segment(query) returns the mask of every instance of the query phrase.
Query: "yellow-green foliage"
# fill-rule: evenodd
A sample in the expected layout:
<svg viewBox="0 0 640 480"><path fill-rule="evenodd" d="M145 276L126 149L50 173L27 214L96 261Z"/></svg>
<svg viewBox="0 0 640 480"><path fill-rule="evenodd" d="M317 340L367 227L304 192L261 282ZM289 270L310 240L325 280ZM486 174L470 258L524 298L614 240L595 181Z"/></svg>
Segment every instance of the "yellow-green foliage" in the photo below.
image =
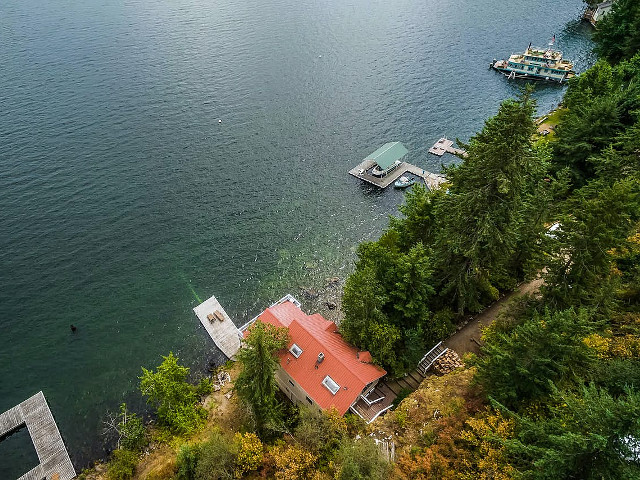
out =
<svg viewBox="0 0 640 480"><path fill-rule="evenodd" d="M126 480L131 479L135 471L138 459L138 455L136 453L126 450L118 449L113 451L112 457L107 470L107 476L109 480Z"/></svg>
<svg viewBox="0 0 640 480"><path fill-rule="evenodd" d="M420 444L424 435L433 430L433 426L440 418L459 414L464 410L465 396L470 395L472 377L475 373L475 367L474 368L460 369L441 377L431 376L423 382L418 389L402 401L395 411L393 415L389 415L377 421L377 429L390 433L399 433L396 437L396 444L398 448L409 448L413 445Z"/></svg>
<svg viewBox="0 0 640 480"><path fill-rule="evenodd" d="M481 479L506 480L513 478L516 473L515 469L510 465L504 448L496 439L507 439L513 436L515 425L514 420L503 417L499 412L490 411L482 415L470 418L466 423L467 427L460 435L462 439L467 441L476 453L476 467L479 475L475 478Z"/></svg>
<svg viewBox="0 0 640 480"><path fill-rule="evenodd" d="M585 338L584 342L596 351L599 358L636 358L640 357L640 337L633 335L616 336L609 338L597 334L593 334Z"/></svg>
<svg viewBox="0 0 640 480"><path fill-rule="evenodd" d="M246 433L244 434L236 433L234 439L237 450L235 474L236 478L242 478L243 475L248 472L257 470L263 459L263 445L259 438L253 433Z"/></svg>
<svg viewBox="0 0 640 480"><path fill-rule="evenodd" d="M297 445L280 445L272 448L270 452L275 464L276 469L275 476L275 480L305 480L311 477L314 465L316 461L316 457L306 450Z"/></svg>

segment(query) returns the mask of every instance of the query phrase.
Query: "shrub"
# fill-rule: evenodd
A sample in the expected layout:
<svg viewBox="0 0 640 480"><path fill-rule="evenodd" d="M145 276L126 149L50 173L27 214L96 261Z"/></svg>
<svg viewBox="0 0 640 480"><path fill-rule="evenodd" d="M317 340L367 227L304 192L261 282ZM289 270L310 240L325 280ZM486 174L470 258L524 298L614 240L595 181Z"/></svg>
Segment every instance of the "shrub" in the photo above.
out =
<svg viewBox="0 0 640 480"><path fill-rule="evenodd" d="M118 424L118 432L120 436L119 446L126 450L135 451L140 451L147 443L145 426L141 418L134 413L128 412L124 402L121 406L120 420Z"/></svg>
<svg viewBox="0 0 640 480"><path fill-rule="evenodd" d="M292 446L277 446L272 448L271 452L276 468L275 476L276 480L305 480L310 478L313 467L317 459L314 455L301 446L294 445Z"/></svg>
<svg viewBox="0 0 640 480"><path fill-rule="evenodd" d="M237 453L236 460L235 474L236 478L240 478L247 472L257 470L263 459L263 445L259 438L254 433L246 433L244 434L236 433L234 440Z"/></svg>
<svg viewBox="0 0 640 480"><path fill-rule="evenodd" d="M176 480L195 480L197 463L199 454L199 447L185 444L180 447L177 456L177 465Z"/></svg>
<svg viewBox="0 0 640 480"><path fill-rule="evenodd" d="M109 480L129 480L134 475L138 458L137 454L131 451L121 449L113 450L112 458L108 465L107 474Z"/></svg>
<svg viewBox="0 0 640 480"><path fill-rule="evenodd" d="M341 417L336 418L338 412L334 409L326 413L305 407L300 410L300 420L298 425L294 432L294 436L303 447L319 457L321 463L326 463L339 446L346 433L346 423Z"/></svg>
<svg viewBox="0 0 640 480"><path fill-rule="evenodd" d="M402 401L403 400L412 393L412 389L406 388L402 388L399 392L397 397L394 400L392 404L392 408L394 409L398 407Z"/></svg>
<svg viewBox="0 0 640 480"><path fill-rule="evenodd" d="M346 440L343 444L338 455L338 474L337 478L340 480L386 480L389 470L389 466L386 460L382 455L378 447L372 439L367 436L358 440Z"/></svg>
<svg viewBox="0 0 640 480"><path fill-rule="evenodd" d="M231 443L228 439L218 432L214 432L208 440L199 446L199 453L195 470L195 480L201 480L221 479L219 480L232 479L235 466L235 458Z"/></svg>

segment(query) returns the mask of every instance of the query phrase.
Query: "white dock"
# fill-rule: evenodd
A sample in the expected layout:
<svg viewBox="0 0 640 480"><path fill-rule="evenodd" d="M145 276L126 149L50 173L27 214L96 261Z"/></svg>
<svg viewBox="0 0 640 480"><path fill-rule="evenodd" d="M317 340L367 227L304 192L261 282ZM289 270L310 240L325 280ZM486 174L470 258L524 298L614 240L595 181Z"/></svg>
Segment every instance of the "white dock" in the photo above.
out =
<svg viewBox="0 0 640 480"><path fill-rule="evenodd" d="M218 348L230 359L234 356L241 346L241 333L227 314L216 298L214 295L193 309L194 312Z"/></svg>
<svg viewBox="0 0 640 480"><path fill-rule="evenodd" d="M429 150L429 153L439 156L442 156L446 153L450 153L455 155L464 156L467 154L464 150L455 148L453 146L454 142L444 137L438 140Z"/></svg>
<svg viewBox="0 0 640 480"><path fill-rule="evenodd" d="M43 393L41 391L14 407L0 414L0 438L25 425L29 432L39 460L40 464L21 476L18 480L72 480L76 474L61 436Z"/></svg>

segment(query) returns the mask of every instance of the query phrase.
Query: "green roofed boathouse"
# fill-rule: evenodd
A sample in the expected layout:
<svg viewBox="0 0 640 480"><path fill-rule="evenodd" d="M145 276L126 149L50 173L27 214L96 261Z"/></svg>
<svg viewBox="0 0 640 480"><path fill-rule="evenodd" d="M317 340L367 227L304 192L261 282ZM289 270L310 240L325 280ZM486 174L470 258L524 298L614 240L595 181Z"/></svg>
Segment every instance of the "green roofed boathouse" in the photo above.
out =
<svg viewBox="0 0 640 480"><path fill-rule="evenodd" d="M381 177L385 176L396 168L401 164L401 160L408 152L408 151L401 142L390 142L385 144L370 155L364 160L372 160L376 165L373 170L373 175Z"/></svg>
<svg viewBox="0 0 640 480"><path fill-rule="evenodd" d="M407 148L400 142L390 142L385 144L366 157L361 163L349 171L350 174L366 182L377 186L384 189L403 175L408 173L423 179L427 187L431 189L436 188L445 181L444 177L440 175L428 172L421 168L402 161L408 152Z"/></svg>

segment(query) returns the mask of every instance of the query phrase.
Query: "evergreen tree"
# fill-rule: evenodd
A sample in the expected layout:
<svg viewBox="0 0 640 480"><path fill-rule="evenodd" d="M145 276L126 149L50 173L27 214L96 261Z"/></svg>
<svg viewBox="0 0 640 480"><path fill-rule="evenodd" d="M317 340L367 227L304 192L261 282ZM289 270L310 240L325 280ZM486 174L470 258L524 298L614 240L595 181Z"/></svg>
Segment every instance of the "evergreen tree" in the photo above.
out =
<svg viewBox="0 0 640 480"><path fill-rule="evenodd" d="M516 439L504 441L513 460L518 463L522 478L540 480L572 479L591 480L633 480L640 477L640 394L635 391L629 391L615 399L605 391L591 385L576 392L555 392L548 417L517 417L517 433Z"/></svg>
<svg viewBox="0 0 640 480"><path fill-rule="evenodd" d="M481 348L482 355L477 360L477 378L490 396L514 409L525 402L539 399L551 393L550 381L559 384L571 384L588 371L595 361L595 354L583 341L586 336L595 328L585 310L577 313L572 310L560 312L539 314L517 326L511 332L489 331L484 335L485 345Z"/></svg>
<svg viewBox="0 0 640 480"><path fill-rule="evenodd" d="M611 12L598 22L598 27L594 36L597 43L595 49L599 56L607 59L614 63L616 63L626 58L630 58L640 50L640 3L636 0L617 0L614 4Z"/></svg>
<svg viewBox="0 0 640 480"><path fill-rule="evenodd" d="M606 181L595 182L575 193L566 203L565 209L568 213L561 218L561 228L554 233L556 240L555 250L550 258L543 289L547 302L559 309L574 305L590 305L602 307L610 304L614 300L613 283L617 278L612 274L613 249L624 245L640 217L640 185L635 177L630 177L618 181L611 185L606 185Z"/></svg>
<svg viewBox="0 0 640 480"><path fill-rule="evenodd" d="M245 340L247 346L239 351L236 356L242 366L242 370L235 383L235 388L239 396L251 410L258 434L262 439L271 431L281 428L282 421L279 406L275 396L278 388L275 379L275 372L279 365L277 352L287 346L289 340L287 328L278 328L272 325L257 321L250 327L248 336Z"/></svg>
<svg viewBox="0 0 640 480"><path fill-rule="evenodd" d="M404 251L400 248L400 235L393 227L383 234L379 241L360 244L358 251L358 260L355 273L350 276L346 283L343 298L345 317L340 327L345 339L371 352L374 360L388 368L392 374L401 374L414 367L424 353L426 346L450 331L451 326L446 322L434 322L428 304L434 293L431 277L433 269L429 255L422 243L418 242Z"/></svg>
<svg viewBox="0 0 640 480"><path fill-rule="evenodd" d="M482 131L476 135L463 148L468 152L464 162L458 166L447 168L445 172L451 184L448 192L437 205L438 230L434 250L438 268L437 274L441 283L440 296L447 296L460 314L466 310L477 311L488 301L496 299L498 292L491 282L492 275L506 275L506 266L516 251L527 204L536 194L536 187L544 176L547 168L547 153L545 149L538 149L532 139L535 129L533 118L536 106L529 89L517 99L503 102L496 116L487 121Z"/></svg>

